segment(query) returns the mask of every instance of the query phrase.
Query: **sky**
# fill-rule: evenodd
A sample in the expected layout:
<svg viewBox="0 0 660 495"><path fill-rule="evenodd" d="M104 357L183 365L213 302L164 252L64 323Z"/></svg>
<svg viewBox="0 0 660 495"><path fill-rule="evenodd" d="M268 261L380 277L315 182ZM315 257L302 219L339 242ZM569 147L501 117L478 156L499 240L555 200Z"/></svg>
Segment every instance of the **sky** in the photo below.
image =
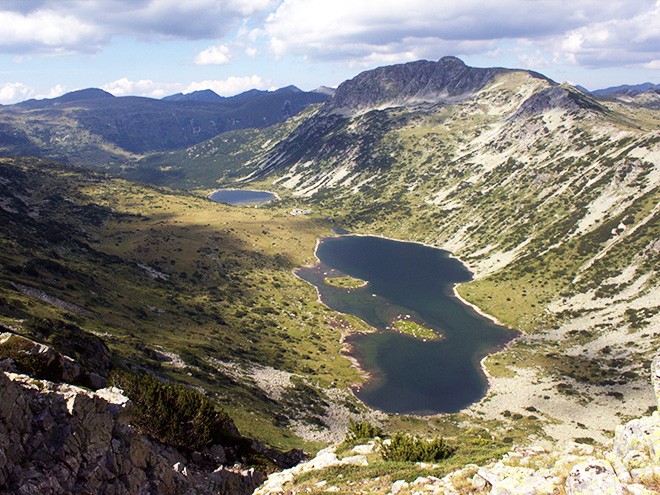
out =
<svg viewBox="0 0 660 495"><path fill-rule="evenodd" d="M660 83L660 0L250 0L0 0L0 104L9 104L32 98L52 98L73 90L96 87L118 96L135 95L155 98L209 88L226 97L254 88L270 90L293 84L306 91L323 85L331 87L375 67L423 59L435 61L446 55L457 56L470 66L522 68L538 71L558 82L567 82L594 90L623 84Z"/></svg>

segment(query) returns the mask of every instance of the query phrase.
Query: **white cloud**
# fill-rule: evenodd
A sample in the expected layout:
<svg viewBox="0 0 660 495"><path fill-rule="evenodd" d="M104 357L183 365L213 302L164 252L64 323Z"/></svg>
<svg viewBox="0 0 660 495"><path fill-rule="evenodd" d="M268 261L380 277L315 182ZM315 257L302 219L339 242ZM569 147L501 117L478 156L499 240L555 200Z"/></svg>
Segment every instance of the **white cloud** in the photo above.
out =
<svg viewBox="0 0 660 495"><path fill-rule="evenodd" d="M653 68L660 57L660 0L572 0L568 2L552 0L336 0L107 0L2 0L0 7L0 52L16 55L18 60L35 55L87 54L99 52L116 38L146 40L156 43L173 40L209 40L209 46L194 57L196 65L230 65L238 56L261 57L265 42L274 57L298 56L308 61L329 61L352 67L363 67L402 62L421 58L436 59L446 55L494 54L500 49L524 46L529 62L535 62L537 67L545 61L594 67L611 65ZM157 88L140 91L158 92Z"/></svg>
<svg viewBox="0 0 660 495"><path fill-rule="evenodd" d="M60 96L68 92L67 88L64 85L58 84L57 85L49 89L47 93L43 94L40 94L36 96L37 99L50 98L55 98Z"/></svg>
<svg viewBox="0 0 660 495"><path fill-rule="evenodd" d="M238 12L245 16L250 16L259 13L268 12L277 7L278 1L276 0L231 0L227 3L229 8Z"/></svg>
<svg viewBox="0 0 660 495"><path fill-rule="evenodd" d="M7 11L0 11L0 23L3 27L0 31L0 50L6 53L21 53L25 52L53 54L65 54L75 52L86 52L96 50L104 40L104 36L94 25L72 15L49 10L43 10L24 14Z"/></svg>
<svg viewBox="0 0 660 495"><path fill-rule="evenodd" d="M229 64L232 58L229 47L226 45L219 45L217 46L212 46L197 54L194 59L194 63L198 65L220 65Z"/></svg>
<svg viewBox="0 0 660 495"><path fill-rule="evenodd" d="M17 1L6 0L0 7L0 52L22 55L52 55L78 53L95 53L111 42L113 37L120 36L151 40L163 39L168 40L177 39L194 40L223 38L248 19L259 20L277 6L278 0L52 0Z"/></svg>
<svg viewBox="0 0 660 495"><path fill-rule="evenodd" d="M101 86L102 89L116 96L140 96L154 98L161 98L181 91L183 85L179 83L161 83L148 80L144 80L132 81L127 78L122 78L113 82Z"/></svg>
<svg viewBox="0 0 660 495"><path fill-rule="evenodd" d="M629 15L592 23L566 33L557 44L556 53L571 63L592 67L639 65L646 68L654 68L654 62L660 56L660 0L655 3L644 1L645 5Z"/></svg>
<svg viewBox="0 0 660 495"><path fill-rule="evenodd" d="M19 101L23 101L32 97L34 93L34 89L21 83L15 82L17 83L6 83L0 87L0 104L11 104Z"/></svg>
<svg viewBox="0 0 660 495"><path fill-rule="evenodd" d="M278 9L269 16L262 32L268 39L271 50L276 56L299 55L310 61L347 61L349 65L369 65L422 58L437 59L444 55L466 55L496 50L500 41L525 45L534 44L539 51L531 59L537 66L547 64L553 55L578 63L599 46L618 52L617 63L621 63L621 56L636 43L652 48L657 59L660 22L655 16L660 1L652 0L608 0L574 0L567 2L552 0L413 0L362 0L358 2L354 0L284 0ZM624 27L628 23L639 28L634 35L631 31L625 36L613 36L613 26ZM592 51L581 53L580 45Z"/></svg>
<svg viewBox="0 0 660 495"><path fill-rule="evenodd" d="M521 61L524 67L533 70L539 70L544 69L550 66L552 64L544 56L541 50L537 50L533 53L522 53L518 55L519 60Z"/></svg>
<svg viewBox="0 0 660 495"><path fill-rule="evenodd" d="M647 69L654 70L660 70L660 59L656 59L646 63L643 67Z"/></svg>
<svg viewBox="0 0 660 495"><path fill-rule="evenodd" d="M232 96L251 89L258 89L263 90L270 87L271 82L256 75L242 77L232 76L223 80L206 80L199 82L193 82L189 84L183 92L187 93L200 90L210 89L222 96Z"/></svg>

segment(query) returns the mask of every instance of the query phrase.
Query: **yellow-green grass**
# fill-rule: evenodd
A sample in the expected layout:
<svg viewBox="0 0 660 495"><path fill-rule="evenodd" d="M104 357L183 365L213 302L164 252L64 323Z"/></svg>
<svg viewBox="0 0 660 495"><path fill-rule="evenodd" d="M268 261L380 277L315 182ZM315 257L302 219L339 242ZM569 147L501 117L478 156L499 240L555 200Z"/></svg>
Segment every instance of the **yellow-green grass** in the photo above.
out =
<svg viewBox="0 0 660 495"><path fill-rule="evenodd" d="M0 303L3 309L0 322L21 329L28 317L66 320L102 336L115 355L118 366L128 362L169 379L204 388L219 404L235 414L244 435L267 439L276 445L314 447L291 437L286 418L301 419L307 408L303 392L294 394L289 401L273 401L247 380L234 380L209 366L209 358L242 363L258 363L302 376L319 393L327 386L345 388L361 378L341 354L340 331L329 323L337 314L318 302L314 288L294 275L293 266L312 262L317 236L328 235L331 225L319 216L292 216L277 207L243 208L219 204L202 197L155 188L68 167L46 166L37 161L16 166L36 178L35 206L52 190L67 198L76 208L89 207L101 212L101 221L88 222L53 202L41 211L67 227L71 239L64 238L62 246L33 244L31 250L10 237L1 237L0 265L8 268L0 273ZM29 286L83 309L82 314L18 292L10 282ZM158 346L179 355L187 367L174 368L157 355ZM72 250L66 241L80 239L82 231L89 248ZM35 276L21 268L41 261ZM59 267L60 273L48 272L49 263Z"/></svg>
<svg viewBox="0 0 660 495"><path fill-rule="evenodd" d="M399 332L410 335L418 339L431 340L441 338L434 331L419 324L413 321L407 320L398 320L393 322L394 328Z"/></svg>

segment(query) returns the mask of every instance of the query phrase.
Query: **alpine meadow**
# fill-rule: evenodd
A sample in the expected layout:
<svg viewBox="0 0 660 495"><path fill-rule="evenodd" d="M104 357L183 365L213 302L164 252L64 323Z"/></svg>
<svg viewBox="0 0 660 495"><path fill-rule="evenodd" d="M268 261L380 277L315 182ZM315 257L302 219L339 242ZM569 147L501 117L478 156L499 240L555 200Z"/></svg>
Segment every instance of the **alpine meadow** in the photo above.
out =
<svg viewBox="0 0 660 495"><path fill-rule="evenodd" d="M3 397L0 401L0 493L326 493L607 493L658 493L660 416L655 412L660 340L660 90L655 87L592 93L528 70L472 67L451 56L371 69L331 89L304 92L293 86L223 98L209 91L160 99L114 96L97 88L0 107L0 365ZM451 413L394 414L366 405L359 391L384 378L375 349L360 349L354 337L384 331L435 346L452 337L413 312L396 311L383 331L354 314L336 312L318 288L298 276L300 268L315 268L323 239L339 235L381 237L448 251L447 258L469 270L469 280L451 286L446 295L477 319L509 332L505 343L478 352L471 358L485 389L480 399ZM368 278L321 265L322 283L332 290L373 300L383 297ZM270 191L277 199L258 205L228 205L208 198L219 189Z"/></svg>

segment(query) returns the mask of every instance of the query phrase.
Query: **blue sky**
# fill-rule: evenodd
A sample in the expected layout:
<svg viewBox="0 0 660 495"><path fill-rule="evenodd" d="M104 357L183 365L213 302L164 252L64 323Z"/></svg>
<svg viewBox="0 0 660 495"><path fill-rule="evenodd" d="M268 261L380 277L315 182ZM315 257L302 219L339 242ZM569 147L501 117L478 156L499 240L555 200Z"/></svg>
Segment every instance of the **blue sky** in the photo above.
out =
<svg viewBox="0 0 660 495"><path fill-rule="evenodd" d="M31 98L54 97L69 91L99 86L117 96L134 95L154 97L209 88L226 97L252 88L271 89L293 84L307 91L322 85L335 86L369 68L421 59L436 60L448 54L460 57L469 65L482 67L499 66L536 70L559 82L566 81L593 89L646 82L660 83L660 0L405 0L146 0L3 0L0 4L0 104L8 104Z"/></svg>

